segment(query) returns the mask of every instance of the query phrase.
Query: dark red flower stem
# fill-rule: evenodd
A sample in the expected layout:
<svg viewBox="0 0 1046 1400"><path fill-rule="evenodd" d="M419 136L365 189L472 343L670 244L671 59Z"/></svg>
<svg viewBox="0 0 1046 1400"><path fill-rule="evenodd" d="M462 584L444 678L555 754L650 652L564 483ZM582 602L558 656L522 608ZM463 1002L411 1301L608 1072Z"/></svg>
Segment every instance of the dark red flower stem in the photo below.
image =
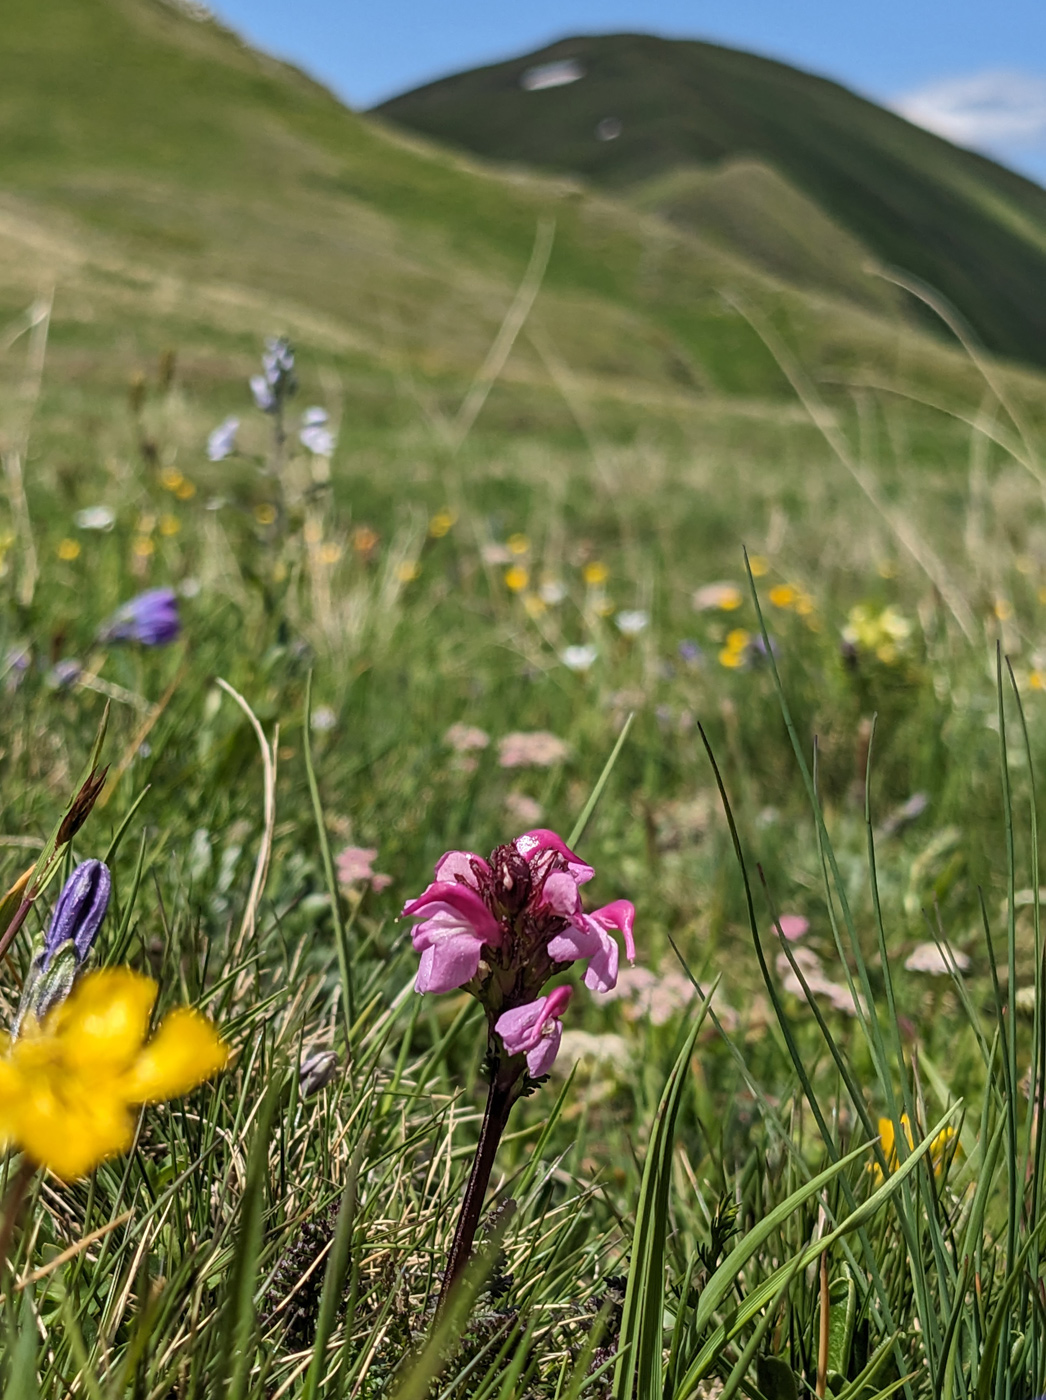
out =
<svg viewBox="0 0 1046 1400"><path fill-rule="evenodd" d="M501 1057L497 1060L492 1074L480 1136L462 1203L437 1306L437 1317L446 1305L452 1289L468 1262L471 1255L497 1150L508 1121L511 1110L523 1087L524 1065L522 1055L509 1058Z"/></svg>

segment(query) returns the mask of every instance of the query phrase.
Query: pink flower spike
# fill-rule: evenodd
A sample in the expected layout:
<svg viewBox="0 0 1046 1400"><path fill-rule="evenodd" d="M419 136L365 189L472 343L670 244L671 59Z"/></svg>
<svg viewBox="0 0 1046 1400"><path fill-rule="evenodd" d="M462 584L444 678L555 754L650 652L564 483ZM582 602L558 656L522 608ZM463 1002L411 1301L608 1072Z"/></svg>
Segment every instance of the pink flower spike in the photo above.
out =
<svg viewBox="0 0 1046 1400"><path fill-rule="evenodd" d="M445 853L436 864L434 873L436 882L463 882L474 890L478 888L478 881L474 866L478 865L484 874L489 873L489 865L482 857L466 851L451 850Z"/></svg>
<svg viewBox="0 0 1046 1400"><path fill-rule="evenodd" d="M562 1034L561 1016L569 1003L572 994L570 986L561 986L554 989L548 996L503 1013L494 1026L510 1055L525 1053L529 1073L532 1078L539 1078L549 1072L558 1052Z"/></svg>
<svg viewBox="0 0 1046 1400"><path fill-rule="evenodd" d="M378 853L376 848L365 848L351 845L344 848L336 857L337 878L340 884L349 885L356 882L369 880L373 875L372 864Z"/></svg>
<svg viewBox="0 0 1046 1400"><path fill-rule="evenodd" d="M565 860L569 871L578 885L585 883L594 876L594 868L581 860L574 852L570 850L558 835L549 829L538 828L527 832L517 838L514 844L518 852L530 861L540 852L551 849Z"/></svg>

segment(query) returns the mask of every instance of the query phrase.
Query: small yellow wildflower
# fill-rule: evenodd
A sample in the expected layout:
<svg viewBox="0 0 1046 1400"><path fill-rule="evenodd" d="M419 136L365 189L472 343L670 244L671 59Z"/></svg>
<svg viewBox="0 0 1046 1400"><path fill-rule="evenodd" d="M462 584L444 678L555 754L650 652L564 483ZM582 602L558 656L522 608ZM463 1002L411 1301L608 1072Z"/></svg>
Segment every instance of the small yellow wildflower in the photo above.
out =
<svg viewBox="0 0 1046 1400"><path fill-rule="evenodd" d="M255 507L254 516L257 523L263 526L268 526L274 523L277 517L277 512L275 507L270 503L264 502L259 504Z"/></svg>
<svg viewBox="0 0 1046 1400"><path fill-rule="evenodd" d="M797 589L792 584L778 584L769 591L769 600L773 606L783 609L788 609L796 605L800 595Z"/></svg>
<svg viewBox="0 0 1046 1400"><path fill-rule="evenodd" d="M749 567L753 577L763 577L769 572L769 560L764 556L760 555L752 555L749 559Z"/></svg>
<svg viewBox="0 0 1046 1400"><path fill-rule="evenodd" d="M520 565L515 565L505 571L504 580L507 587L514 592L521 592L527 588L529 581L529 571Z"/></svg>
<svg viewBox="0 0 1046 1400"><path fill-rule="evenodd" d="M890 1173L898 1168L898 1156L894 1123L891 1119L879 1118L878 1125L882 1149ZM930 1146L929 1154L935 1175L940 1176L947 1156L949 1145L956 1136L956 1129L949 1125L934 1138ZM915 1145L908 1114L902 1114L900 1122L909 1151L914 1150ZM882 1170L877 1162L870 1165L876 1185L882 1184L884 1178Z"/></svg>
<svg viewBox="0 0 1046 1400"><path fill-rule="evenodd" d="M328 542L321 547L320 552L320 558L322 563L326 565L333 565L340 559L342 552L341 546L333 542Z"/></svg>
<svg viewBox="0 0 1046 1400"><path fill-rule="evenodd" d="M735 628L728 633L726 639L726 648L733 651L742 652L747 647L751 639L751 635L748 630L741 628Z"/></svg>
<svg viewBox="0 0 1046 1400"><path fill-rule="evenodd" d="M513 555L520 556L527 554L530 549L530 542L528 538L525 534L517 532L510 536L506 543L509 550Z"/></svg>
<svg viewBox="0 0 1046 1400"><path fill-rule="evenodd" d="M161 535L165 537L172 537L181 531L181 523L177 516L170 514L166 514L160 517L159 524L159 530Z"/></svg>
<svg viewBox="0 0 1046 1400"><path fill-rule="evenodd" d="M229 1051L210 1022L196 1011L183 1007L169 1013L147 1044L145 1040L158 984L129 968L110 968L87 974L69 997L40 1024L28 1020L17 1041L0 1035L0 1142L18 1146L31 1158L68 1182L82 1176L104 1159L131 1146L135 1125L134 1107L187 1093L226 1064Z"/></svg>
<svg viewBox="0 0 1046 1400"><path fill-rule="evenodd" d="M533 593L527 593L523 599L524 608L530 617L536 618L542 615L548 609L546 604L539 594Z"/></svg>
<svg viewBox="0 0 1046 1400"><path fill-rule="evenodd" d="M1042 671L1035 669L1030 673L1029 680L1030 687L1035 690L1041 690L1046 689L1046 676Z"/></svg>
<svg viewBox="0 0 1046 1400"><path fill-rule="evenodd" d="M192 482L186 479L182 479L175 491L177 498L182 501L186 501L192 498L196 492L196 487Z"/></svg>
<svg viewBox="0 0 1046 1400"><path fill-rule="evenodd" d="M419 565L415 562L406 562L401 564L397 567L396 574L398 580L403 583L408 583L414 581L420 576L421 570Z"/></svg>
<svg viewBox="0 0 1046 1400"><path fill-rule="evenodd" d="M449 509L445 507L432 516L429 523L429 536L435 539L442 538L448 534L456 520L456 514Z"/></svg>
<svg viewBox="0 0 1046 1400"><path fill-rule="evenodd" d="M589 562L584 568L583 575L585 583L590 586L597 587L605 583L609 576L609 570L604 563L597 561Z"/></svg>
<svg viewBox="0 0 1046 1400"><path fill-rule="evenodd" d="M132 553L139 558L149 558L155 551L155 543L148 535L137 535L132 542Z"/></svg>
<svg viewBox="0 0 1046 1400"><path fill-rule="evenodd" d="M323 528L319 521L313 520L307 520L303 528L303 536L306 543L312 545L319 544L323 537Z"/></svg>
<svg viewBox="0 0 1046 1400"><path fill-rule="evenodd" d="M996 618L1001 621L1007 621L1012 617L1014 611L1012 602L1009 599L1000 597L995 600L993 611Z"/></svg>
<svg viewBox="0 0 1046 1400"><path fill-rule="evenodd" d="M163 488L172 492L177 492L179 488L184 484L185 479L182 473L171 465L163 469L160 474L160 483Z"/></svg>
<svg viewBox="0 0 1046 1400"><path fill-rule="evenodd" d="M813 616L816 610L814 600L807 594L800 592L795 603L795 610L798 616L805 618L809 618Z"/></svg>
<svg viewBox="0 0 1046 1400"><path fill-rule="evenodd" d="M79 557L81 550L80 544L75 540L68 538L63 538L57 546L57 554L59 558L64 561L72 561Z"/></svg>
<svg viewBox="0 0 1046 1400"><path fill-rule="evenodd" d="M744 662L744 655L742 651L737 651L733 650L728 647L724 647L718 654L719 663L723 666L730 669L735 669L741 667Z"/></svg>

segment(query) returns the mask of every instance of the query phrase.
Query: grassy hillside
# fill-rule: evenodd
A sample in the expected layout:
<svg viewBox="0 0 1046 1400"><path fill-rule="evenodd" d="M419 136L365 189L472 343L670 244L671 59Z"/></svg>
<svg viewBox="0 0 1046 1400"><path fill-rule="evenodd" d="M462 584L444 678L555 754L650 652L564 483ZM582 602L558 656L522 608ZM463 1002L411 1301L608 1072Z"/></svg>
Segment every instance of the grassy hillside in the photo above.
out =
<svg viewBox="0 0 1046 1400"><path fill-rule="evenodd" d="M896 264L933 284L961 309L988 346L1001 353L1046 363L1046 309L1039 291L1046 276L1046 190L978 155L960 150L833 83L773 61L711 45L634 35L569 38L533 54L442 80L384 103L379 111L403 126L489 158L578 175L617 192L679 169L748 157L767 163L887 263ZM568 86L525 92L519 78L529 66L566 58L577 59L586 76ZM598 140L596 126L609 116L622 124L618 138Z"/></svg>
<svg viewBox="0 0 1046 1400"><path fill-rule="evenodd" d="M308 80L161 0L8 0L0 76L0 859L0 1039L0 1394L36 1400L241 1396L245 1400L534 1397L732 1393L1021 1397L1046 1391L1046 1339L1040 1299L1046 1005L1031 774L1046 766L1046 378L1036 370L965 358L861 281L861 243L764 161L668 170L625 202L567 180L485 166L346 111ZM532 826L555 828L595 867L583 908L634 902L636 959L608 995L589 996L579 958L553 976L573 989L552 1082L512 1106L486 1193L496 1272L467 1322L451 1303L448 1342L423 1349L477 1137L489 1068L510 1054L465 987L415 995L418 955L401 912L448 849L487 853ZM69 909L49 923L59 886L26 871L56 828L64 862L105 859L113 894L90 957L119 981L151 974L160 1016L187 1002L214 1022L233 1053L208 1083L187 1038L137 1053L149 1007L78 1001L9 1042L21 997L67 990ZM522 872L517 852L491 899L501 921L528 887L526 908L485 945L482 977L506 950L498 994L525 1011L559 916L537 860ZM278 414L252 400L265 335L292 336L298 391L267 354ZM108 706L105 786L60 823ZM755 927L701 732L716 754L755 887ZM933 974L927 920L960 956L965 980ZM1003 647L1023 709L996 690L995 643ZM788 933L807 991L774 934L766 892ZM715 990L715 1016L700 1026L692 979ZM816 222L824 267L810 266L802 233ZM680 1112L657 1106L674 1062ZM740 257L738 209L762 231ZM57 961L32 980L44 928ZM549 266L524 280L537 232ZM766 636L743 568L747 544ZM636 1356L640 1377L609 1380Z"/></svg>

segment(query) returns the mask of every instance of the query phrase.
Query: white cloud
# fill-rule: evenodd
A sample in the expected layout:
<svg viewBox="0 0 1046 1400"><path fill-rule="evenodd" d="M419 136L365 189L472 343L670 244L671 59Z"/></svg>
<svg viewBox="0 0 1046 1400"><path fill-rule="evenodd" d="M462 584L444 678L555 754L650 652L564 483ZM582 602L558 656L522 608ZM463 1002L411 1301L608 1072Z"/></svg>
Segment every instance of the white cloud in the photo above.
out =
<svg viewBox="0 0 1046 1400"><path fill-rule="evenodd" d="M1046 76L1003 70L989 70L981 73L937 80L893 100L892 107L908 120L960 145L994 151L1009 147L1046 150Z"/></svg>

